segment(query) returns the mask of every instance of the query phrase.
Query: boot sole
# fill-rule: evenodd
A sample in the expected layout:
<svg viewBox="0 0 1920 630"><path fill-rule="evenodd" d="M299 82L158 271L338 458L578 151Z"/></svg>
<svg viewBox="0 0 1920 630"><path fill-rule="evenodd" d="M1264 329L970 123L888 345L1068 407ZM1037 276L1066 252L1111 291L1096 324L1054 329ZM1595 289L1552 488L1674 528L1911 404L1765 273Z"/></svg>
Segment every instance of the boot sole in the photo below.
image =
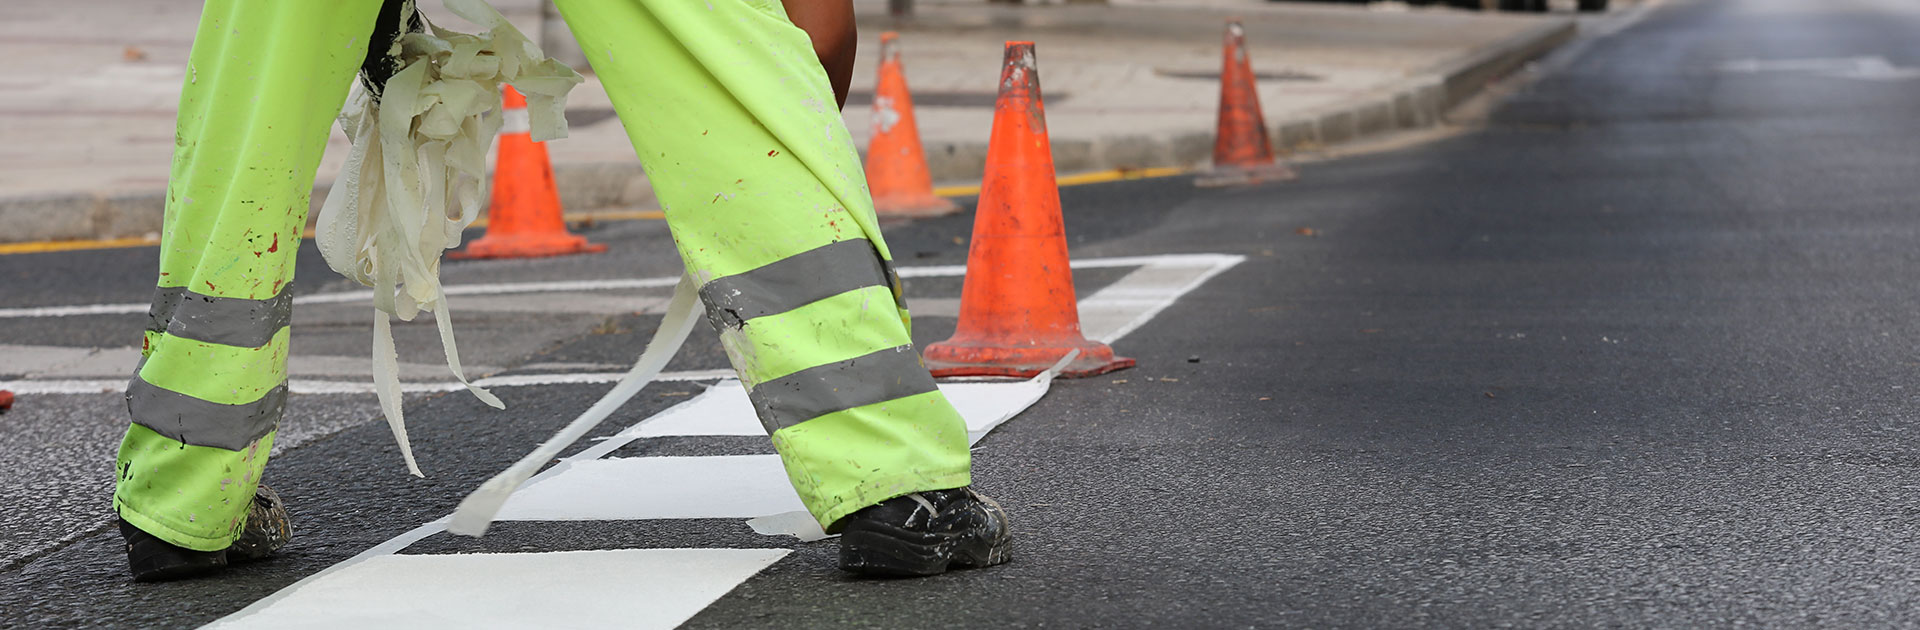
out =
<svg viewBox="0 0 1920 630"><path fill-rule="evenodd" d="M134 582L159 582L186 579L212 574L223 570L228 566L225 562L218 564L178 564L148 568L134 572L133 578Z"/></svg>
<svg viewBox="0 0 1920 630"><path fill-rule="evenodd" d="M176 580L207 575L224 570L229 564L225 552L202 555L195 553L191 555L183 554L178 550L151 549L152 543L146 543L129 553L129 568L135 582L152 582Z"/></svg>
<svg viewBox="0 0 1920 630"><path fill-rule="evenodd" d="M849 526L842 534L839 565L842 570L863 575L887 577L921 577L942 574L950 568L961 569L981 568L1005 563L1011 559L1011 538L1003 538L998 544L980 537L947 536L917 532L867 523Z"/></svg>

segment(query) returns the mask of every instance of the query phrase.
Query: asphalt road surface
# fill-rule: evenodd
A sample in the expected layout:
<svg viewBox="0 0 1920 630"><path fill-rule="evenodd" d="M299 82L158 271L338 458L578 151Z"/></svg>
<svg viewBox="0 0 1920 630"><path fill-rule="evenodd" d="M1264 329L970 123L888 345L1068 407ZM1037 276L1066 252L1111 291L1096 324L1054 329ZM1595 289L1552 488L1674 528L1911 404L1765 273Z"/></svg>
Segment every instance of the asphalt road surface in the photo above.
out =
<svg viewBox="0 0 1920 630"><path fill-rule="evenodd" d="M1016 561L1002 567L912 581L851 580L833 570L834 543L755 535L739 518L503 523L481 540L430 534L400 555L674 548L792 549L691 617L686 627L1723 627L1894 627L1919 625L1920 434L1912 430L1920 367L1919 178L1920 6L1894 0L1674 0L1618 34L1586 41L1496 110L1485 129L1405 151L1307 165L1296 183L1202 192L1175 178L1069 188L1063 192L1075 258L1218 252L1247 257L1115 344L1140 367L1099 378L1056 382L1047 396L977 445L976 483L1008 506L1018 528ZM492 413L463 394L416 394L407 412L427 480L406 477L368 395L296 395L285 446L266 476L291 501L299 535L282 557L196 582L136 586L125 581L117 536L103 527L112 447L125 418L113 394L26 394L0 422L0 464L14 474L1 516L0 625L156 627L207 623L449 512L463 494L584 408L605 384L511 387L509 412ZM460 322L468 360L502 375L619 369L659 319L598 293L520 307L494 301ZM0 257L8 307L140 302L152 277L151 249ZM637 221L591 230L616 253L561 261L449 264L449 283L669 276L675 269L661 224ZM0 345L121 348L137 337L138 315L0 318ZM296 323L296 354L347 357L365 350L364 312L316 307ZM961 263L968 215L898 226L889 235L904 265ZM767 454L758 438L636 441L636 455ZM628 425L702 390L695 381L656 384L610 424ZM700 370L725 365L705 331L670 370ZM911 282L909 295L936 305L959 294L956 279ZM402 337L402 355L429 366L439 359L424 327ZM936 306L915 322L922 341L943 338L954 322ZM318 294L348 289L308 263L301 290ZM305 373L352 382L352 370L316 358ZM1092 268L1078 274L1083 295L1119 279ZM616 604L640 613L662 604L636 592Z"/></svg>

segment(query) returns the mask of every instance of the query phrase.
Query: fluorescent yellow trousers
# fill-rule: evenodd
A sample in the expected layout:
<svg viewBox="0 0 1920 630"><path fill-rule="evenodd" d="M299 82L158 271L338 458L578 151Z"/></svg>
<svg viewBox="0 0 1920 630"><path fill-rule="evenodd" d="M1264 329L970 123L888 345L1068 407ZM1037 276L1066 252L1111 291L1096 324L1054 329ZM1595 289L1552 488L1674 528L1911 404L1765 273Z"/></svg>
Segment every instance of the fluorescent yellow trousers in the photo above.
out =
<svg viewBox="0 0 1920 630"><path fill-rule="evenodd" d="M665 209L670 228L724 344L804 503L824 527L870 504L911 492L969 485L966 427L920 364L855 151L806 35L787 20L778 0L560 0L559 7L607 90ZM114 505L127 521L176 545L203 550L223 549L237 536L285 404L289 282L312 181L332 122L363 59L378 0L317 3L208 0L195 43L183 95L161 255L161 272L142 364L127 394L133 422L121 447Z"/></svg>

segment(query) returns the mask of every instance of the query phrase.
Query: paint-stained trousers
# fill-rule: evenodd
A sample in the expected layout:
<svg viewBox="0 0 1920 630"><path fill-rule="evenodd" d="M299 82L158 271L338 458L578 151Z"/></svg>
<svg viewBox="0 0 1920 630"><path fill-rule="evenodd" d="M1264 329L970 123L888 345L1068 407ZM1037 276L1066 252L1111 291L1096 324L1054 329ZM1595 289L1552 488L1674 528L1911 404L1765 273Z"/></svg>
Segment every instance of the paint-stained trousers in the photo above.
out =
<svg viewBox="0 0 1920 630"><path fill-rule="evenodd" d="M661 201L672 233L723 343L803 502L823 527L873 503L912 492L970 484L965 423L934 385L909 342L908 323L855 151L807 36L787 20L779 0L558 0L559 8L607 90ZM140 366L126 394L133 421L118 453L115 508L126 521L178 546L204 550L224 549L239 533L285 406L290 285L314 176L332 125L366 51L379 0L323 2L207 0L183 88L162 244L160 274Z"/></svg>

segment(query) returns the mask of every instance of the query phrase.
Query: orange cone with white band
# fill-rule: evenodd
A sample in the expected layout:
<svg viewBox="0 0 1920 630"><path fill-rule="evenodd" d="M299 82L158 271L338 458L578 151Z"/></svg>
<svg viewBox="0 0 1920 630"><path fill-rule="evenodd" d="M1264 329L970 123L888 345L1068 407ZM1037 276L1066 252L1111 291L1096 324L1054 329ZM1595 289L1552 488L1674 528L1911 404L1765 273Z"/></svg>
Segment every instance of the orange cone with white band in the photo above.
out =
<svg viewBox="0 0 1920 630"><path fill-rule="evenodd" d="M883 216L927 217L949 214L958 210L957 204L933 194L930 174L915 120L912 102L901 65L897 32L884 32L881 37L881 61L873 100L872 129L865 168L876 212Z"/></svg>
<svg viewBox="0 0 1920 630"><path fill-rule="evenodd" d="M1220 186L1246 184L1294 179L1295 173L1283 163L1275 161L1245 45L1244 30L1239 20L1229 20L1224 37L1221 90L1216 139L1212 167L1197 178L1196 184L1203 186Z"/></svg>
<svg viewBox="0 0 1920 630"><path fill-rule="evenodd" d="M606 251L606 245L589 243L585 237L572 234L567 231L545 143L531 141L525 97L509 86L504 88L504 123L500 133L486 235L472 242L462 251L449 254L452 258L531 258Z"/></svg>
<svg viewBox="0 0 1920 630"><path fill-rule="evenodd" d="M934 376L1031 376L1042 372L1076 349L1080 354L1063 368L1062 377L1091 376L1135 365L1133 359L1117 357L1107 344L1086 339L1081 332L1056 179L1046 129L1032 42L1008 42L964 283L960 318L952 338L927 346L923 356Z"/></svg>

